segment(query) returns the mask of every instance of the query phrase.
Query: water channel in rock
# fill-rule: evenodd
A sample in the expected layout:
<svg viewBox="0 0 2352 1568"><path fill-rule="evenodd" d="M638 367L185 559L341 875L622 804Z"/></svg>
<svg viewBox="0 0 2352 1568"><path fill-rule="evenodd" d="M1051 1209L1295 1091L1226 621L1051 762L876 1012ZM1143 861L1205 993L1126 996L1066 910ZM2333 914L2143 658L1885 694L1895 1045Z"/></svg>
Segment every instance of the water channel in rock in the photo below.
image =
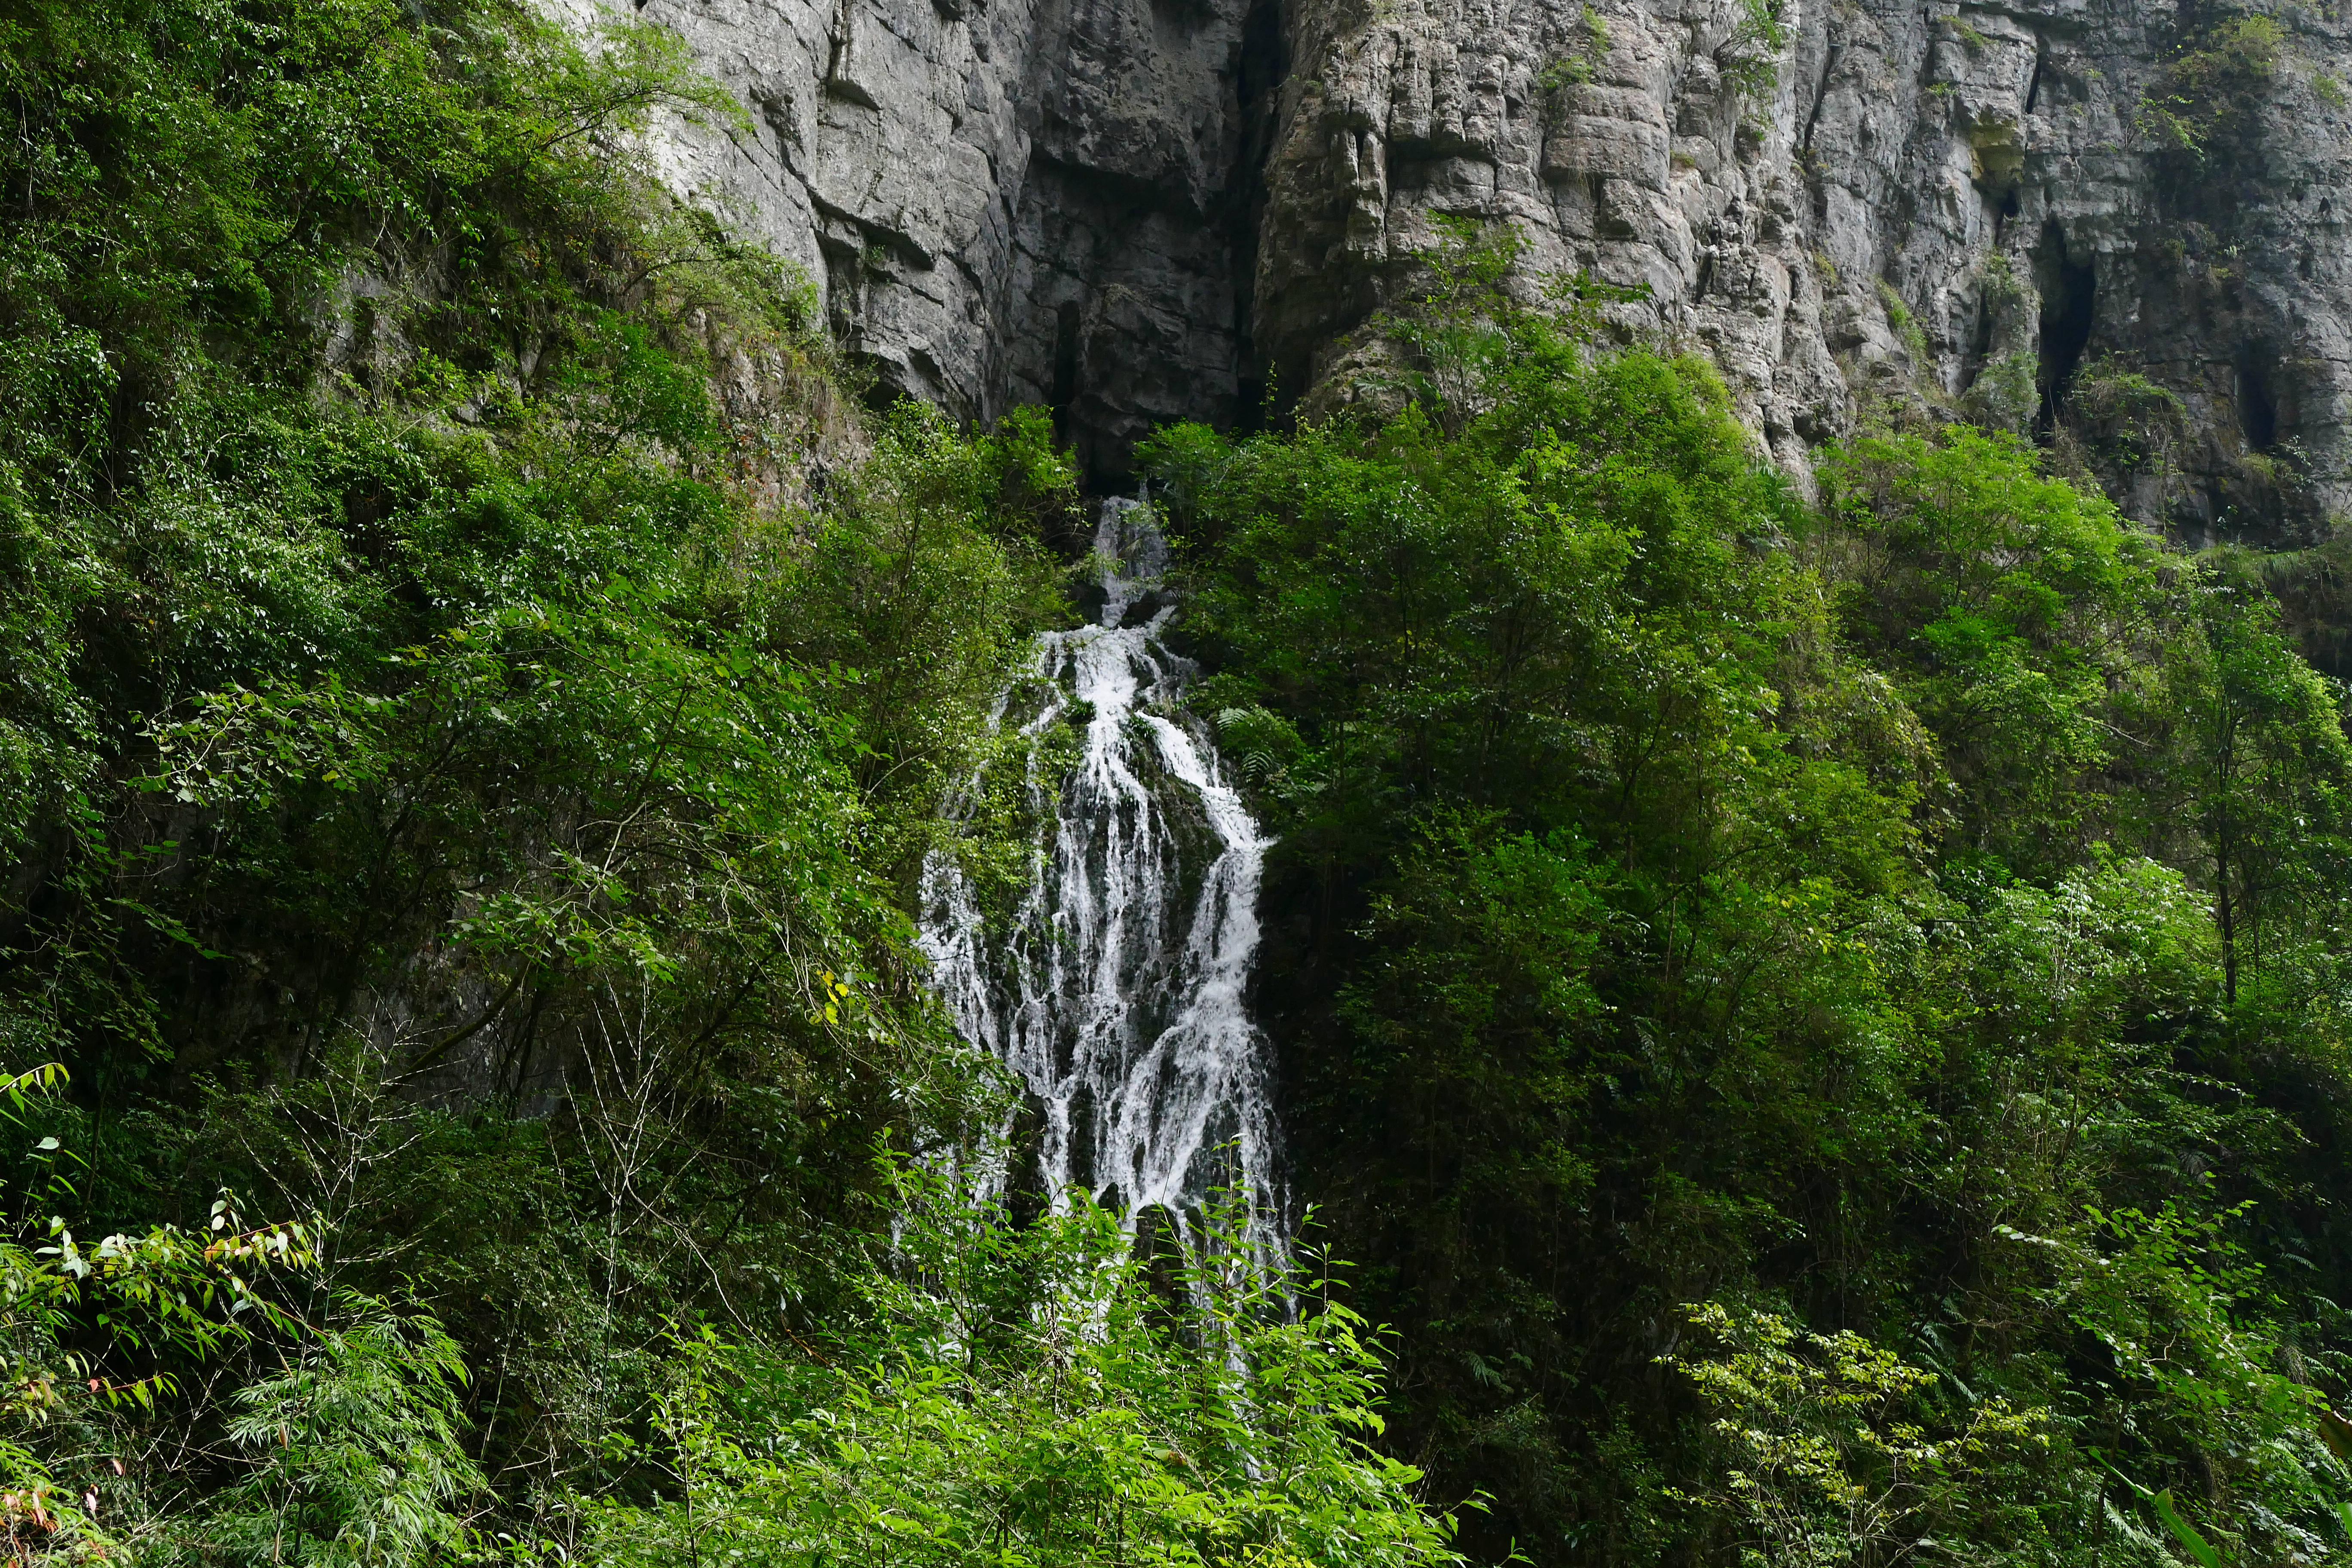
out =
<svg viewBox="0 0 2352 1568"><path fill-rule="evenodd" d="M1082 1188L1129 1220L1159 1215L1188 1246L1199 1240L1204 1207L1216 1194L1244 1196L1245 1249L1269 1262L1283 1256L1286 1229L1269 1043L1250 1020L1244 995L1259 944L1256 902L1267 842L1225 773L1205 726L1178 705L1195 668L1164 640L1177 608L1160 585L1169 552L1145 502L1106 500L1094 542L1103 603L1092 624L1039 637L1032 667L1006 695L997 722L1013 728L1034 835L1026 889L1011 912L986 913L975 886L950 857L935 856L926 871L921 941L959 1034L1008 1066L1026 1100L992 1182L1051 1195Z"/></svg>

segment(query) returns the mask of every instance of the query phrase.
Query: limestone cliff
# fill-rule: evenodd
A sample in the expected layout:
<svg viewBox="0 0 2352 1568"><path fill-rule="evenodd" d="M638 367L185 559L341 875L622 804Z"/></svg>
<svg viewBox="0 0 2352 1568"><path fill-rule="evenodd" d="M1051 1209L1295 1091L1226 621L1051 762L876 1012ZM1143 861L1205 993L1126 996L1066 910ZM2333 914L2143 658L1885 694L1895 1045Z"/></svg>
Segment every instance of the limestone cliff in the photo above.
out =
<svg viewBox="0 0 2352 1568"><path fill-rule="evenodd" d="M677 186L804 268L820 288L838 339L888 386L933 400L961 416L987 416L1021 403L1055 405L1091 468L1118 472L1134 440L1158 422L1186 416L1230 423L1255 404L1248 379L1255 177L1283 47L1270 0L653 0L641 14L686 36L705 68L742 99L752 131L675 125L658 153Z"/></svg>
<svg viewBox="0 0 2352 1568"><path fill-rule="evenodd" d="M842 340L887 384L982 417L1017 402L1051 403L1098 476L1121 473L1133 438L1167 417L1239 422L1344 370L1349 335L1410 273L1441 214L1510 222L1525 236L1528 275L1578 268L1651 290L1626 327L1710 354L1759 437L1792 473L1859 418L1967 417L2040 430L2135 510L2195 538L2309 539L2352 502L2345 418L2352 381L2352 265L2340 206L2352 203L2352 41L2336 5L2216 7L2159 0L643 0L644 17L678 29L751 111L752 135L678 127L662 151L676 183L809 269Z"/></svg>

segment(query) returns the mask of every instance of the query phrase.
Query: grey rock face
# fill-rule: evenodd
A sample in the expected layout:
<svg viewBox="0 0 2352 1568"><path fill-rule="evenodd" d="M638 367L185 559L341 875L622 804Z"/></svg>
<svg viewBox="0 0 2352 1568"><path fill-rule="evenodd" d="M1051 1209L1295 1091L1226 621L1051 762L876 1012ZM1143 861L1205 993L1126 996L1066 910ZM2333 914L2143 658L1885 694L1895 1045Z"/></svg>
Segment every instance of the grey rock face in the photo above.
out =
<svg viewBox="0 0 2352 1568"><path fill-rule="evenodd" d="M648 0L644 16L677 28L754 113L753 138L679 128L661 150L675 182L810 270L845 341L889 384L980 417L1023 401L1055 405L1098 476L1123 472L1133 437L1164 418L1247 419L1269 370L1284 397L1300 396L1344 367L1349 334L1411 278L1443 215L1512 224L1524 237L1526 278L1577 268L1652 291L1624 326L1713 358L1759 442L1802 479L1815 448L1864 419L1970 417L2052 438L2141 515L2197 537L2308 538L2352 503L2346 402L2352 389L2351 37L2320 7L2279 6L2275 19L2168 0L1784 0L1776 27L1748 0Z"/></svg>
<svg viewBox="0 0 2352 1568"><path fill-rule="evenodd" d="M1723 370L1745 420L1791 471L1873 405L2051 431L2053 385L2067 406L2057 435L2137 512L2198 535L2306 536L2349 500L2344 424L2352 294L2344 238L2347 141L2342 30L2305 9L2281 9L2277 26L2155 0L1790 1L1780 48L1739 0L1648 0L1587 6L1535 0L1397 0L1383 11L1307 0L1292 19L1297 71L1286 84L1257 288L1261 349L1303 383L1329 368L1334 340L1378 299L1442 213L1508 220L1528 238L1533 269L1577 269L1654 290L1649 329L1706 352Z"/></svg>
<svg viewBox="0 0 2352 1568"><path fill-rule="evenodd" d="M677 124L664 128L655 152L674 185L801 267L820 289L840 341L876 374L882 392L924 396L960 416L988 418L1018 404L1051 404L1097 476L1122 472L1134 440L1160 422L1188 416L1231 422L1244 412L1249 374L1246 284L1255 215L1246 204L1254 125L1264 123L1281 43L1270 1L1150 0L646 0L640 14L685 36L704 68L742 99L752 132Z"/></svg>

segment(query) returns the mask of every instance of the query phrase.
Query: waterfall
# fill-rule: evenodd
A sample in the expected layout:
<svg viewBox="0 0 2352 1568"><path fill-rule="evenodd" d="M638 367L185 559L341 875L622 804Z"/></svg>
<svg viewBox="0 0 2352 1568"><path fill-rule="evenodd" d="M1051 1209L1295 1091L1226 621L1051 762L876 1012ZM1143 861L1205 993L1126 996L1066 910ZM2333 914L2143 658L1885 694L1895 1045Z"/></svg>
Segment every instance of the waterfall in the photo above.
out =
<svg viewBox="0 0 2352 1568"><path fill-rule="evenodd" d="M1082 1187L1134 1223L1149 1208L1165 1209L1181 1237L1195 1236L1204 1197L1236 1189L1249 1197L1248 1251L1271 1261L1286 1252L1268 1041L1249 1019L1243 996L1260 938L1255 908L1267 842L1226 777L1204 728L1175 706L1194 668L1161 640L1174 610L1159 586L1168 551L1144 502L1105 501L1094 543L1104 602L1094 624L1038 637L1033 666L998 710L1028 769L1022 786L1036 826L1026 890L1009 918L985 919L974 887L950 857L934 854L925 871L921 942L959 1034L1006 1064L1023 1087L1031 1114L1013 1155L1048 1194Z"/></svg>

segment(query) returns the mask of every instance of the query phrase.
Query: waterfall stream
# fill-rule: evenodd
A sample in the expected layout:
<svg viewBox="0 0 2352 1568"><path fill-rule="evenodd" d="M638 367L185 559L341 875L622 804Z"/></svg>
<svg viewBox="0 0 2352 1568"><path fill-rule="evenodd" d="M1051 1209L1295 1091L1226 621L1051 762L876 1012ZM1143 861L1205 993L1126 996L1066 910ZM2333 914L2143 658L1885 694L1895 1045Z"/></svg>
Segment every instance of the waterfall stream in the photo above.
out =
<svg viewBox="0 0 2352 1568"><path fill-rule="evenodd" d="M1040 636L1032 669L1006 695L997 723L1014 726L1034 832L1026 890L1011 914L987 918L974 885L950 858L935 855L926 870L921 942L959 1033L1007 1064L1024 1088L1030 1112L998 1184L1033 1182L1047 1194L1081 1187L1133 1223L1150 1208L1164 1209L1181 1237L1196 1237L1204 1199L1220 1190L1248 1195L1247 1251L1271 1261L1286 1251L1268 1042L1246 1015L1244 994L1260 938L1255 908L1266 841L1225 775L1204 728L1175 706L1194 668L1161 640L1174 610L1159 586L1168 551L1144 503L1105 501L1095 541L1104 602L1095 624Z"/></svg>

